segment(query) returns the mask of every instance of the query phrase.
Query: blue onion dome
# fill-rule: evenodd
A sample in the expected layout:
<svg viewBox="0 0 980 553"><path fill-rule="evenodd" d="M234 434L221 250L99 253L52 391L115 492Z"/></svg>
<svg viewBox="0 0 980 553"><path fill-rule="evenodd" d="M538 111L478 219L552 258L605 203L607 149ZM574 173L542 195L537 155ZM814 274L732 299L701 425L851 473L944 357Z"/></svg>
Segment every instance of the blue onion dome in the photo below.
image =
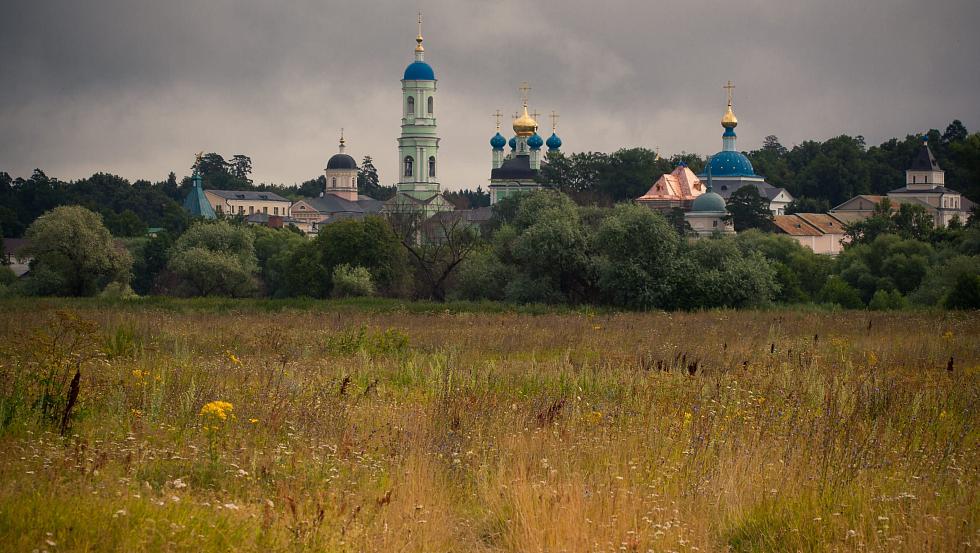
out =
<svg viewBox="0 0 980 553"><path fill-rule="evenodd" d="M529 147L533 150L538 150L544 145L544 141L541 136L535 133L527 139L527 143Z"/></svg>
<svg viewBox="0 0 980 553"><path fill-rule="evenodd" d="M557 150L561 147L562 143L561 139L554 133L547 139L546 144L550 150Z"/></svg>
<svg viewBox="0 0 980 553"><path fill-rule="evenodd" d="M511 150L515 150L516 148L516 136L510 139L508 143Z"/></svg>
<svg viewBox="0 0 980 553"><path fill-rule="evenodd" d="M498 132L490 139L490 144L494 150L503 150L507 143L505 138Z"/></svg>
<svg viewBox="0 0 980 553"><path fill-rule="evenodd" d="M710 162L712 177L753 177L757 176L751 163L747 157L740 152L734 151L723 151L714 155ZM698 176L703 176L707 174L707 167L705 170Z"/></svg>
<svg viewBox="0 0 980 553"><path fill-rule="evenodd" d="M422 61L415 61L407 66L404 73L403 80L435 80L435 76L434 71L430 65Z"/></svg>
<svg viewBox="0 0 980 553"><path fill-rule="evenodd" d="M726 201L718 194L710 190L696 198L692 204L691 212L722 212L726 211Z"/></svg>
<svg viewBox="0 0 980 553"><path fill-rule="evenodd" d="M357 168L355 160L349 155L343 153L339 153L332 156L327 162L326 169L355 169Z"/></svg>

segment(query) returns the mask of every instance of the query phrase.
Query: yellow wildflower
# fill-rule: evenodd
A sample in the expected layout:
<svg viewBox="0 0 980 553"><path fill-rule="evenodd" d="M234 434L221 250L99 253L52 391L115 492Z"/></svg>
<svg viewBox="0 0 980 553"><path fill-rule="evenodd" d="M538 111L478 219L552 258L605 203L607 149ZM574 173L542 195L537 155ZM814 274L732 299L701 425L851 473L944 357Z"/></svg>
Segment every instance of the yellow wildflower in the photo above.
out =
<svg viewBox="0 0 980 553"><path fill-rule="evenodd" d="M213 401L206 404L201 408L200 415L203 416L222 421L227 420L229 416L232 416L233 406L231 403L223 401Z"/></svg>
<svg viewBox="0 0 980 553"><path fill-rule="evenodd" d="M226 350L226 354L228 358L233 364L241 366L242 364L238 357L229 350Z"/></svg>
<svg viewBox="0 0 980 553"><path fill-rule="evenodd" d="M250 418L249 421L250 423L255 424L259 421L258 420L257 418Z"/></svg>
<svg viewBox="0 0 980 553"><path fill-rule="evenodd" d="M691 424L693 417L692 413L688 412L685 412L684 417L684 425L686 426L690 424Z"/></svg>

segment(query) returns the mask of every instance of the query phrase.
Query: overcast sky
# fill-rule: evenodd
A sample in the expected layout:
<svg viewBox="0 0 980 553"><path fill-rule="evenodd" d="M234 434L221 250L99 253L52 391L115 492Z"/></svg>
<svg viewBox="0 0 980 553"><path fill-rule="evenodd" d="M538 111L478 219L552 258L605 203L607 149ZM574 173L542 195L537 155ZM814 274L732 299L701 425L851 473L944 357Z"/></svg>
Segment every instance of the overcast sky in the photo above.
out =
<svg viewBox="0 0 980 553"><path fill-rule="evenodd" d="M500 0L291 0L287 2L215 0L3 0L0 9L0 170L26 178L36 166L61 179L81 178L103 170L131 179L164 180L170 170L186 175L197 151L246 154L254 161L254 181L293 184L317 176L336 149L339 129L344 128L353 157L372 156L385 184L396 181L396 142L400 129L400 75L413 56L417 9L423 9L426 58L438 76L438 118L443 188L487 186L494 110L510 114L518 108L520 81L531 82L531 110L560 112L559 130L567 151L608 151L635 146L707 154L720 150L726 79L734 80L740 150L756 149L765 135L776 134L785 145L844 134L863 134L870 144L962 120L971 132L980 128L980 1L974 0L543 0L519 2ZM542 114L541 129L550 133L550 121Z"/></svg>

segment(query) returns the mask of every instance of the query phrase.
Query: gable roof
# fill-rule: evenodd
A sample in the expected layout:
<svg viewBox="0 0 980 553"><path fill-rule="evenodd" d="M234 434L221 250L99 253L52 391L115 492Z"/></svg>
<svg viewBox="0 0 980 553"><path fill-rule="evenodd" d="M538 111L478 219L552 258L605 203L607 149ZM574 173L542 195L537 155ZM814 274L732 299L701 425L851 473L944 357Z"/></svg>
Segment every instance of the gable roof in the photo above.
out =
<svg viewBox="0 0 980 553"><path fill-rule="evenodd" d="M843 234L845 225L842 221L833 216L828 214L806 213L797 213L796 216L820 231L823 234Z"/></svg>
<svg viewBox="0 0 980 553"><path fill-rule="evenodd" d="M880 195L858 195L849 199L830 210L832 214L837 211L863 211L873 209L874 206L881 202L886 196ZM848 205L858 200L863 200L868 202L872 205L867 208L860 207L852 208Z"/></svg>
<svg viewBox="0 0 980 553"><path fill-rule="evenodd" d="M732 193L746 186L752 186L756 188L760 195L771 201L784 192L791 201L793 197L789 192L782 188L774 186L766 182L762 181L743 180L727 181L715 178L715 183L712 189L728 201Z"/></svg>
<svg viewBox="0 0 980 553"><path fill-rule="evenodd" d="M218 190L208 189L206 191L224 199L231 200L266 201L276 201L289 202L291 201L272 192L262 191L226 190Z"/></svg>
<svg viewBox="0 0 980 553"><path fill-rule="evenodd" d="M794 214L795 215L777 215L773 217L773 223L779 230L786 234L793 236L822 236L824 233L810 223Z"/></svg>
<svg viewBox="0 0 980 553"><path fill-rule="evenodd" d="M360 195L358 201L351 201L333 194L324 194L323 196L311 198L304 198L299 201L309 205L319 213L332 215L340 213L358 213L362 214L379 213L383 203L375 199Z"/></svg>

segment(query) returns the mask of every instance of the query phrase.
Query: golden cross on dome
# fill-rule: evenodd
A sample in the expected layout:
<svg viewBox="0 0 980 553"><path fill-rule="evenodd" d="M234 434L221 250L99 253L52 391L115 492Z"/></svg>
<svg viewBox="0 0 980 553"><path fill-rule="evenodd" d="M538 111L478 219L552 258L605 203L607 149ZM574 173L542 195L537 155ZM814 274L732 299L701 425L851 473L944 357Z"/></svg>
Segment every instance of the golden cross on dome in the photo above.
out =
<svg viewBox="0 0 980 553"><path fill-rule="evenodd" d="M344 130L342 127L340 130L340 143L342 146L345 142L344 134Z"/></svg>
<svg viewBox="0 0 980 553"><path fill-rule="evenodd" d="M530 114L532 118L536 120L539 118L540 114L540 113L535 110Z"/></svg>
<svg viewBox="0 0 980 553"><path fill-rule="evenodd" d="M421 9L418 13L418 36L421 37L422 35L422 13Z"/></svg>
<svg viewBox="0 0 980 553"><path fill-rule="evenodd" d="M496 125L497 130L499 131L500 129L500 125L501 119L503 115L499 109L497 109L494 114L491 114L491 116L495 117Z"/></svg>
<svg viewBox="0 0 980 553"><path fill-rule="evenodd" d="M552 121L552 125L553 133L556 129L558 120L560 117L558 113L557 112L553 110L550 115L549 117L550 117Z"/></svg>
<svg viewBox="0 0 980 553"><path fill-rule="evenodd" d="M733 103L733 91L735 86L730 79L723 88L727 90L728 105L731 106Z"/></svg>
<svg viewBox="0 0 980 553"><path fill-rule="evenodd" d="M521 92L522 100L524 106L526 107L528 103L529 93L531 89L528 82L524 81L519 88Z"/></svg>

